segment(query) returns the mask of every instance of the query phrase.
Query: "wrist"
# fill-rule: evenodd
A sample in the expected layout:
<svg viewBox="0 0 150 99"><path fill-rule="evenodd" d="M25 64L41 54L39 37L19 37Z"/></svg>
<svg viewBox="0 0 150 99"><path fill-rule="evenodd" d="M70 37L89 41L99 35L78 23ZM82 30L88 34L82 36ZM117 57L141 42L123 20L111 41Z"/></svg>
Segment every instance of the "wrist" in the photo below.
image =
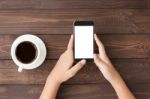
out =
<svg viewBox="0 0 150 99"><path fill-rule="evenodd" d="M122 83L123 79L121 77L119 73L116 73L114 77L113 76L113 80L112 78L110 82L112 86L118 85L118 84Z"/></svg>
<svg viewBox="0 0 150 99"><path fill-rule="evenodd" d="M48 77L45 84L42 94L41 93L40 99L55 99L57 92L58 91L61 84L62 83L59 83L51 78L52 77Z"/></svg>
<svg viewBox="0 0 150 99"><path fill-rule="evenodd" d="M62 82L58 80L54 77L50 76L48 76L46 82L49 83L53 83L59 85L61 85Z"/></svg>
<svg viewBox="0 0 150 99"><path fill-rule="evenodd" d="M107 72L104 74L106 75L104 75L108 82L112 84L113 83L120 79L120 75L117 71L113 66L114 65L108 67L110 68L107 68Z"/></svg>

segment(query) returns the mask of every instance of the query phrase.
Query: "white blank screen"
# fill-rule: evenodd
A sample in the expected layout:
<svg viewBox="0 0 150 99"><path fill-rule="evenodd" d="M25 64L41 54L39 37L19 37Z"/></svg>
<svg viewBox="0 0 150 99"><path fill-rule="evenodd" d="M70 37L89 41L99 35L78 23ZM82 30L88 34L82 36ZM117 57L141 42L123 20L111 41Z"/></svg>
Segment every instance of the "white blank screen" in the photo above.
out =
<svg viewBox="0 0 150 99"><path fill-rule="evenodd" d="M93 26L75 26L75 59L86 58L93 58Z"/></svg>

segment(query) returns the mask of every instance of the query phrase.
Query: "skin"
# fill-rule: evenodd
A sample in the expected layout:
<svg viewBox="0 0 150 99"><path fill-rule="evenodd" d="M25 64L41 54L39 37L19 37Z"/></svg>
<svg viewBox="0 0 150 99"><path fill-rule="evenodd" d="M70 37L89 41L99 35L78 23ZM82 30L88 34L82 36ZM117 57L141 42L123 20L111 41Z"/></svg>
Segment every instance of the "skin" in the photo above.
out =
<svg viewBox="0 0 150 99"><path fill-rule="evenodd" d="M61 55L58 61L55 66L51 72L48 77L41 95L39 99L55 99L56 97L57 91L58 91L61 84L66 81L73 77L84 65L85 67L86 62L87 61L83 59L73 66L72 66L74 61L73 54L73 35L72 35L68 44L67 50ZM94 38L99 49L99 54L94 54L94 62L99 69L102 73L105 78L112 86L115 90L117 94L118 98L119 99L136 99L135 97L128 88L120 75L117 71L112 64L105 51L104 45L102 43L98 38L97 35L94 35Z"/></svg>

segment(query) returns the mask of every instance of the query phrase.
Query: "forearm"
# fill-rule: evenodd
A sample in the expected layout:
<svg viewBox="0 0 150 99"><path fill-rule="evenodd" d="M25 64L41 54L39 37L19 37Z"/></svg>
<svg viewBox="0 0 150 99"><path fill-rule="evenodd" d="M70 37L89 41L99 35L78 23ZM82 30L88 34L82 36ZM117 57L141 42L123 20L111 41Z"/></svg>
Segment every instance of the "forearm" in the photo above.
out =
<svg viewBox="0 0 150 99"><path fill-rule="evenodd" d="M43 90L41 95L40 98L41 99L55 99L56 97L57 92L60 86L60 83L57 82L52 79L48 78L50 79L47 79L46 83Z"/></svg>
<svg viewBox="0 0 150 99"><path fill-rule="evenodd" d="M127 86L119 74L117 74L116 78L112 81L110 82L115 90L119 99L137 99L135 97L128 88Z"/></svg>

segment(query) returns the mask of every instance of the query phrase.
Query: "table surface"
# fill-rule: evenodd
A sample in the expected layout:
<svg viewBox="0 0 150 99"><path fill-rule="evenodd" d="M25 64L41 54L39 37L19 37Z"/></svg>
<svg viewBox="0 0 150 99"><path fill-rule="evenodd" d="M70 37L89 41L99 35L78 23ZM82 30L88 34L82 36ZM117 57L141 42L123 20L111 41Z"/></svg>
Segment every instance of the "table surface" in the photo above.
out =
<svg viewBox="0 0 150 99"><path fill-rule="evenodd" d="M129 87L133 92L136 95L137 99L150 99L150 0L0 0L0 99L38 99L44 85L47 76L52 69L60 55L66 48L69 38L72 33L73 29L72 25L75 20L93 20L95 23L95 31L101 39L105 46L108 54L116 68L124 79ZM57 98L60 99L117 99L116 94L111 85L107 82L99 71L93 63L89 63L74 77L62 85L58 93ZM25 70L21 73L17 73L17 67L12 60L10 55L10 51L11 45L15 38L23 34L27 34L28 33L35 34L41 38L45 42L47 49L47 56L46 60L41 67L33 70Z"/></svg>

